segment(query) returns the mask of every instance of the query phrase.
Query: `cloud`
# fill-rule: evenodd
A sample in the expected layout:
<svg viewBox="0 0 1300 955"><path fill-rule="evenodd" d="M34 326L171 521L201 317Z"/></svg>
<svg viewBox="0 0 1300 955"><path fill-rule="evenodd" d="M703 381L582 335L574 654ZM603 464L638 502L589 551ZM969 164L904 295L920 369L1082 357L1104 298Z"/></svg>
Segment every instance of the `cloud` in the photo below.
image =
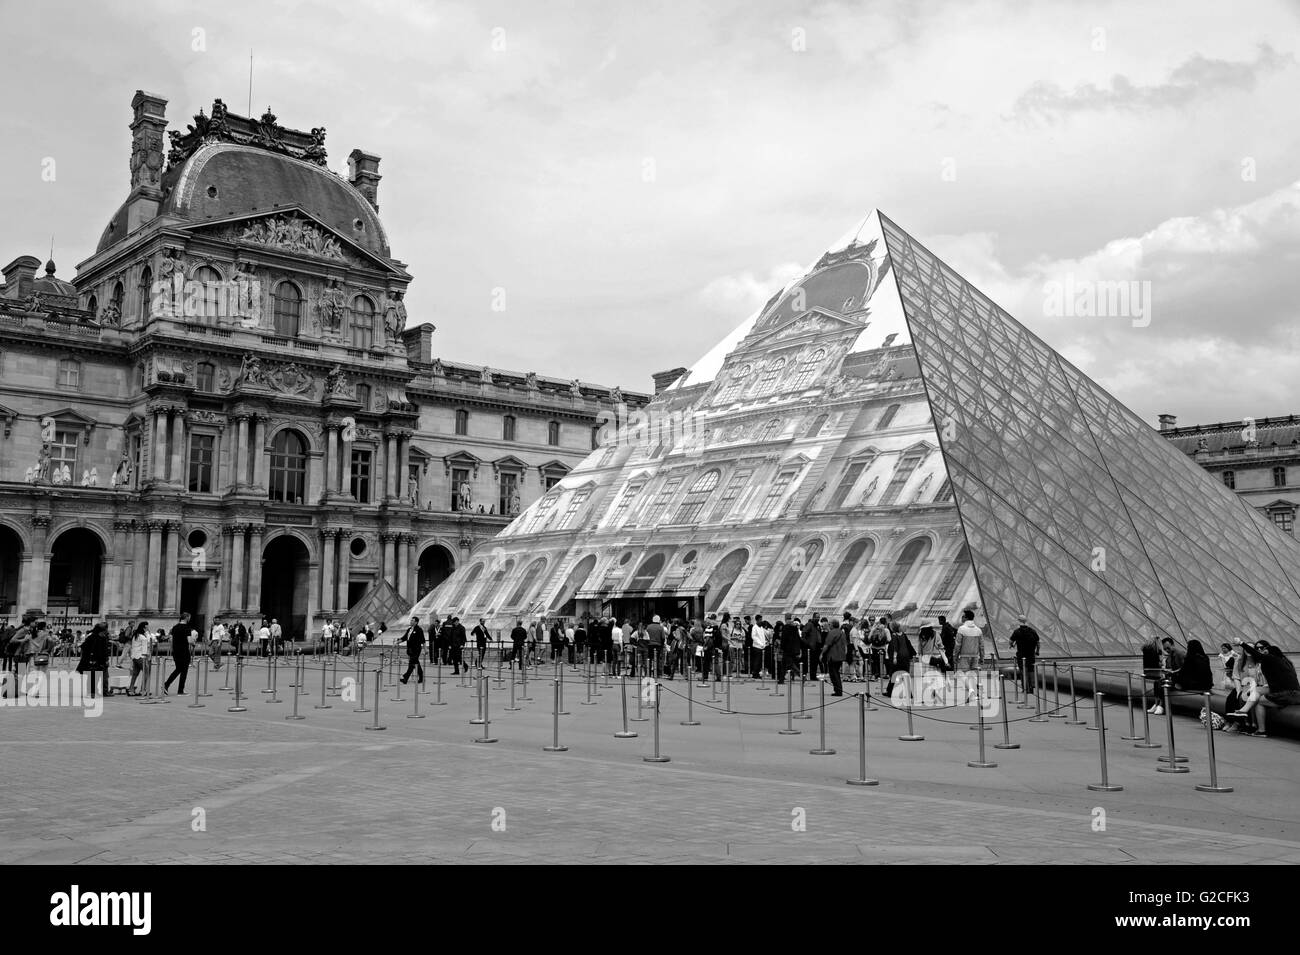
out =
<svg viewBox="0 0 1300 955"><path fill-rule="evenodd" d="M1056 84L1045 81L1034 82L1016 101L1012 110L1013 116L1024 118L1055 118L1066 114L1110 110L1142 112L1186 106L1196 100L1210 97L1224 91L1251 91L1263 75L1287 68L1297 62L1292 55L1278 53L1268 43L1259 45L1256 57L1251 61L1227 61L1194 54L1172 70L1166 82L1144 86L1135 83L1124 75L1113 75L1109 89L1085 82L1067 90Z"/></svg>

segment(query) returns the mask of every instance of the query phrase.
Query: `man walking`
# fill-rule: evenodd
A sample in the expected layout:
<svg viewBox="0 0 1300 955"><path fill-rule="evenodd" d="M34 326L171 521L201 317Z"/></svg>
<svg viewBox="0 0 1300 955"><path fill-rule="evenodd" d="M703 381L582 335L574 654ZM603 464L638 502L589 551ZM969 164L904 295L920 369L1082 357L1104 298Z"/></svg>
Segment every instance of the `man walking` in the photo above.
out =
<svg viewBox="0 0 1300 955"><path fill-rule="evenodd" d="M525 664L523 657L524 645L529 633L522 624L522 619L517 619L516 625L511 632L512 647L510 657L512 668L517 664L522 668Z"/></svg>
<svg viewBox="0 0 1300 955"><path fill-rule="evenodd" d="M425 640L424 630L419 625L418 617L411 617L410 625L404 636L408 658L408 666L404 674L400 679L401 683L406 684L413 670L417 673L418 684L424 685L424 673L420 660Z"/></svg>
<svg viewBox="0 0 1300 955"><path fill-rule="evenodd" d="M225 640L227 639L228 633L226 626L221 622L217 622L212 629L209 644L209 653L213 662L213 670L220 671Z"/></svg>
<svg viewBox="0 0 1300 955"><path fill-rule="evenodd" d="M963 669L976 669L983 661L982 631L974 622L974 611L965 609L962 613L962 625L957 629L956 642L956 657L958 661L958 666Z"/></svg>
<svg viewBox="0 0 1300 955"><path fill-rule="evenodd" d="M163 687L164 696L175 680L179 677L178 694L184 696L186 679L191 658L190 649L190 638L191 630L189 613L182 613L179 622L170 630L174 668L173 672L165 681Z"/></svg>
<svg viewBox="0 0 1300 955"><path fill-rule="evenodd" d="M847 639L838 619L833 619L824 644L821 650L821 657L826 662L833 688L833 696L843 696L841 673L842 666L847 654Z"/></svg>
<svg viewBox="0 0 1300 955"><path fill-rule="evenodd" d="M1010 641L1015 650L1017 676L1022 685L1022 689L1028 692L1030 676L1034 671L1035 661L1040 641L1039 634L1027 624L1026 614L1019 614L1018 619L1019 625L1011 636Z"/></svg>
<svg viewBox="0 0 1300 955"><path fill-rule="evenodd" d="M957 631L943 614L938 617L940 639L946 656L952 666L956 666L955 648Z"/></svg>
<svg viewBox="0 0 1300 955"><path fill-rule="evenodd" d="M483 667L489 636L489 632L485 622L484 618L480 618L478 623L471 633L475 640L476 655L475 658L475 665L479 668Z"/></svg>

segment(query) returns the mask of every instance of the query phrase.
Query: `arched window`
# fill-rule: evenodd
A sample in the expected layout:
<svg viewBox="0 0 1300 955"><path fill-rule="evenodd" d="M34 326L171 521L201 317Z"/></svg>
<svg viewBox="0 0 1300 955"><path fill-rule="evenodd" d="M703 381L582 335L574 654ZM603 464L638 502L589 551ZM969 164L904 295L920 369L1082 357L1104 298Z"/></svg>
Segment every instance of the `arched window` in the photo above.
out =
<svg viewBox="0 0 1300 955"><path fill-rule="evenodd" d="M929 550L929 538L922 537L909 542L901 553L880 584L873 598L875 600L892 600L900 590L916 563L920 561Z"/></svg>
<svg viewBox="0 0 1300 955"><path fill-rule="evenodd" d="M733 585L748 562L748 552L743 549L737 549L726 555L714 568L705 586L707 594L707 608L710 613L721 609Z"/></svg>
<svg viewBox="0 0 1300 955"><path fill-rule="evenodd" d="M502 584L508 575L513 571L516 561L512 558L506 561L489 580L476 596L474 603L475 608L481 608L494 599L499 592Z"/></svg>
<svg viewBox="0 0 1300 955"><path fill-rule="evenodd" d="M111 296L110 301L116 308L119 316L119 320L124 320L125 316L122 311L124 306L124 288L121 281L115 283Z"/></svg>
<svg viewBox="0 0 1300 955"><path fill-rule="evenodd" d="M816 376L827 354L826 349L818 348L800 362L791 380L788 390L797 391L808 387Z"/></svg>
<svg viewBox="0 0 1300 955"><path fill-rule="evenodd" d="M633 591L644 590L648 589L660 573L665 563L665 556L662 552L650 557L643 562L629 582L628 589Z"/></svg>
<svg viewBox="0 0 1300 955"><path fill-rule="evenodd" d="M286 337L298 337L302 306L302 297L297 287L292 282L282 281L276 288L274 296L273 317L275 334Z"/></svg>
<svg viewBox="0 0 1300 955"><path fill-rule="evenodd" d="M690 487L672 523L677 524L692 524L697 522L709 498L719 483L720 471L713 469L700 476Z"/></svg>
<svg viewBox="0 0 1300 955"><path fill-rule="evenodd" d="M471 586L477 581L483 570L484 565L480 563L470 568L456 590L455 596L449 602L451 609L460 608Z"/></svg>
<svg viewBox="0 0 1300 955"><path fill-rule="evenodd" d="M933 603L939 603L949 601L954 597L958 586L964 578L971 565L971 558L968 545L964 544L940 583L933 597Z"/></svg>
<svg viewBox="0 0 1300 955"><path fill-rule="evenodd" d="M845 553L833 576L827 582L820 595L821 599L834 599L838 597L845 584L864 559L869 560L874 550L874 543L867 538L853 543Z"/></svg>
<svg viewBox="0 0 1300 955"><path fill-rule="evenodd" d="M269 500L286 503L303 503L306 491L306 466L307 462L306 441L296 432L286 429L276 434L271 447L269 473L270 477Z"/></svg>
<svg viewBox="0 0 1300 955"><path fill-rule="evenodd" d="M196 369L196 389L202 392L210 392L214 391L215 378L215 364L208 362L199 362Z"/></svg>
<svg viewBox="0 0 1300 955"><path fill-rule="evenodd" d="M525 596L529 593L547 564L546 558L538 558L529 564L520 583L504 606L513 607L519 606Z"/></svg>
<svg viewBox="0 0 1300 955"><path fill-rule="evenodd" d="M726 382L718 391L715 399L715 403L725 403L735 399L740 395L752 370L752 365L744 364L730 371Z"/></svg>
<svg viewBox="0 0 1300 955"><path fill-rule="evenodd" d="M88 300L86 308L93 318L98 318L98 301L96 296L92 294Z"/></svg>
<svg viewBox="0 0 1300 955"><path fill-rule="evenodd" d="M900 408L900 405L896 404L889 406L882 415L876 427L876 430L883 430L890 427Z"/></svg>
<svg viewBox="0 0 1300 955"><path fill-rule="evenodd" d="M760 442L774 440L780 433L784 423L779 419L774 418L765 425L759 433L756 440Z"/></svg>
<svg viewBox="0 0 1300 955"><path fill-rule="evenodd" d="M816 437L820 434L828 419L827 415L823 414L817 416L813 421L807 430L804 436L806 438L811 438Z"/></svg>
<svg viewBox="0 0 1300 955"><path fill-rule="evenodd" d="M784 356L771 361L758 378L754 391L754 396L761 396L769 394L775 391L780 380L784 373L786 362Z"/></svg>
<svg viewBox="0 0 1300 955"><path fill-rule="evenodd" d="M464 409L457 409L455 413L455 434L464 436L468 434L468 428L469 412Z"/></svg>
<svg viewBox="0 0 1300 955"><path fill-rule="evenodd" d="M147 322L151 316L152 308L152 269L146 265L140 275L139 293L140 305L140 317L142 322Z"/></svg>
<svg viewBox="0 0 1300 955"><path fill-rule="evenodd" d="M773 595L774 600L787 600L801 580L805 572L813 566L822 552L823 546L821 540L814 540L791 552L789 568Z"/></svg>
<svg viewBox="0 0 1300 955"><path fill-rule="evenodd" d="M201 294L200 301L194 304L200 307L199 314L185 316L190 319L208 325L216 325L223 310L222 294L223 288L220 274L212 267L204 266L195 271L193 277L198 284ZM187 309L193 307L186 298Z"/></svg>
<svg viewBox="0 0 1300 955"><path fill-rule="evenodd" d="M1235 472L1231 470L1225 470L1222 474L1222 481L1225 486L1230 489L1235 489Z"/></svg>
<svg viewBox="0 0 1300 955"><path fill-rule="evenodd" d="M372 347L373 343L376 309L372 301L366 296L358 295L353 299L351 315L351 339L353 348L368 349Z"/></svg>

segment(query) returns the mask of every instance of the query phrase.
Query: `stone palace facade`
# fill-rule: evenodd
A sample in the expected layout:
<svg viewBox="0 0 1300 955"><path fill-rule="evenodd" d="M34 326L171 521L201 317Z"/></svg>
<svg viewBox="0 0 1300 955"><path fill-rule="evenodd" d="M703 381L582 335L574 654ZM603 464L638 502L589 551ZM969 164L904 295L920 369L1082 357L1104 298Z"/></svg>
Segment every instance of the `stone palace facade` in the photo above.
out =
<svg viewBox="0 0 1300 955"><path fill-rule="evenodd" d="M650 400L615 388L438 359L433 352L433 324L408 320L403 298L412 276L392 254L378 211L379 157L354 149L346 178L327 168L323 128L304 133L282 127L269 111L258 120L230 113L219 99L183 133L166 130L165 99L139 91L132 100L130 193L71 282L56 278L54 265L23 255L6 266L0 293L0 622L31 610L78 625L105 618L114 626L142 618L162 622L187 609L201 622L272 615L297 635L343 613L382 584L415 603L591 453L600 429Z"/></svg>

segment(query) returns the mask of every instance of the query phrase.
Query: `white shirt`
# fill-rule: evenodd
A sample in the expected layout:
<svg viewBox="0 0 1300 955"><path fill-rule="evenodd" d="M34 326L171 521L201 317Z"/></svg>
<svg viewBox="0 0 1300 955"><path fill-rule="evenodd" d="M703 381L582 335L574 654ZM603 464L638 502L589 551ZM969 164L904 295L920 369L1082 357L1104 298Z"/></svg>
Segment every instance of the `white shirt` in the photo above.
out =
<svg viewBox="0 0 1300 955"><path fill-rule="evenodd" d="M270 639L270 632L269 628L264 626L259 629L258 634L259 640L265 641Z"/></svg>
<svg viewBox="0 0 1300 955"><path fill-rule="evenodd" d="M751 627L751 637L754 648L759 649L765 649L767 646L767 634L765 628L760 625L756 624Z"/></svg>
<svg viewBox="0 0 1300 955"><path fill-rule="evenodd" d="M624 641L624 636L623 631L620 626L615 625L611 631L611 635L612 643L616 646L622 646Z"/></svg>
<svg viewBox="0 0 1300 955"><path fill-rule="evenodd" d="M149 654L150 641L148 635L142 634L133 637L130 643L130 654L132 659L141 659L146 658Z"/></svg>

